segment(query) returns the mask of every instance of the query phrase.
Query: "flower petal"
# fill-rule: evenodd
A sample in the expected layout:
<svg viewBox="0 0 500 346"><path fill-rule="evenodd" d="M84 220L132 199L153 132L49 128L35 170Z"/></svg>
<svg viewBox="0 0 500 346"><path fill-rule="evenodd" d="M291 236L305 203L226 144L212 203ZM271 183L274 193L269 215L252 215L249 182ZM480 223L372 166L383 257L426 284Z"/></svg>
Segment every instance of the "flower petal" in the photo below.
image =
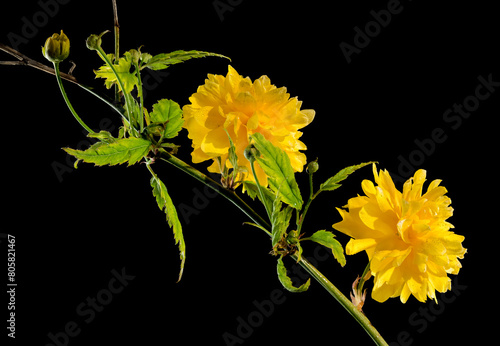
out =
<svg viewBox="0 0 500 346"><path fill-rule="evenodd" d="M361 251L364 251L372 247L376 246L376 242L375 239L369 238L365 239L351 239L348 243L346 247L346 253L349 255L355 254Z"/></svg>

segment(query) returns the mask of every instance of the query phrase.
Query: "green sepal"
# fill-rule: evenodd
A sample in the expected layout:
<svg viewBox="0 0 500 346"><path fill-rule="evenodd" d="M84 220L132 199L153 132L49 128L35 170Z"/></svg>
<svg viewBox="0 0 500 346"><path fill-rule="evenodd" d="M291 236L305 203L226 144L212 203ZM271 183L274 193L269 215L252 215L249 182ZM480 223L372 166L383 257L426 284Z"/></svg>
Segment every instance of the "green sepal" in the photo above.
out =
<svg viewBox="0 0 500 346"><path fill-rule="evenodd" d="M260 157L255 158L268 177L269 184L274 192L278 192L282 201L299 210L302 208L303 202L298 185L295 179L295 175L288 155L282 150L271 143L260 133L254 133L251 137L256 148L260 153Z"/></svg>
<svg viewBox="0 0 500 346"><path fill-rule="evenodd" d="M109 131L101 130L100 132L96 133L88 133L87 137L91 138L95 138L98 139L103 142L107 143L111 143L116 141L116 140Z"/></svg>
<svg viewBox="0 0 500 346"><path fill-rule="evenodd" d="M277 268L278 278L284 288L291 292L297 293L307 291L310 285L310 278L303 284L302 285L298 287L294 287L292 283L292 280L288 277L287 272L287 270L282 260L282 257L279 257L277 263Z"/></svg>
<svg viewBox="0 0 500 346"><path fill-rule="evenodd" d="M320 191L332 191L340 187L342 185L338 183L344 180L351 174L357 170L361 168L370 164L375 163L374 161L369 161L371 162L367 162L347 167L341 170L336 174L328 179L324 183L320 185Z"/></svg>
<svg viewBox="0 0 500 346"><path fill-rule="evenodd" d="M117 139L114 141L109 143L101 142L96 143L86 150L77 150L69 148L63 148L67 153L87 163L93 163L98 166L107 165L113 165L126 163L130 166L140 161L142 158L148 154L151 148L151 143L147 140L139 138L124 138L122 139Z"/></svg>
<svg viewBox="0 0 500 346"><path fill-rule="evenodd" d="M230 163L233 168L233 177L234 179L239 170L238 159L236 152L236 148L233 141L228 132L224 127L224 129L228 137L230 145L230 147L228 151L228 158Z"/></svg>
<svg viewBox="0 0 500 346"><path fill-rule="evenodd" d="M178 214L165 185L156 175L151 178L151 186L153 189L153 195L156 199L159 209L165 212L168 224L172 228L174 235L175 243L179 248L181 263L179 276L178 281L181 280L184 269L185 262L186 256L186 250L185 243L182 231L182 226L178 217Z"/></svg>
<svg viewBox="0 0 500 346"><path fill-rule="evenodd" d="M331 232L325 230L321 230L316 232L308 238L304 238L301 240L310 240L320 244L331 249L334 256L341 266L344 267L346 263L346 259L344 253L342 245L335 239L335 235Z"/></svg>
<svg viewBox="0 0 500 346"><path fill-rule="evenodd" d="M245 175L248 171L246 167L242 166L240 167L238 163L238 157L236 153L236 148L232 139L228 131L224 128L230 144L230 148L228 150L228 159L230 164L230 168L226 163L228 162L221 162L221 157L217 158L219 165L222 169L222 177L221 179L222 185L226 188L234 190L244 179Z"/></svg>
<svg viewBox="0 0 500 346"><path fill-rule="evenodd" d="M195 58L199 58L211 56L229 59L228 57L219 54L207 52L193 50L189 51L178 50L170 53L164 53L160 54L150 57L148 57L147 62L142 65L141 69L146 68L153 70L160 70L165 69L172 65L179 63Z"/></svg>

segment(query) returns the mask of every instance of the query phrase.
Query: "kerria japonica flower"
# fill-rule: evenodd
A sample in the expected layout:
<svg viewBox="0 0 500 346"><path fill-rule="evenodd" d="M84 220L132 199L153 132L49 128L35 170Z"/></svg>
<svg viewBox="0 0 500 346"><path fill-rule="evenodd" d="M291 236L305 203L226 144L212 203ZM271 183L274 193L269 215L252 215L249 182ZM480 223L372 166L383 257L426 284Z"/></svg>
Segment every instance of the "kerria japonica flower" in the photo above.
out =
<svg viewBox="0 0 500 346"><path fill-rule="evenodd" d="M260 133L274 145L282 149L289 156L294 172L301 172L306 162L306 155L299 151L307 149L305 144L299 140L302 134L299 130L309 124L314 118L315 110L300 110L302 103L295 97L291 98L284 87L278 88L272 84L267 76L263 76L253 82L250 78L241 76L233 67L229 66L227 76L209 74L204 85L199 86L196 92L189 98L190 104L183 107L185 121L184 126L188 131L188 136L192 141L192 162L197 163L213 159L213 164L207 169L211 172L221 173L225 167L233 168L228 158L228 152L230 148L229 136L233 142L238 159L237 163L239 167L246 167L249 173L251 168L244 156L244 151L249 144L249 135L256 133ZM256 173L261 185L267 186L267 177L256 162ZM254 181L252 174L247 174L246 179Z"/></svg>
<svg viewBox="0 0 500 346"><path fill-rule="evenodd" d="M458 274L461 264L458 259L462 259L467 250L461 245L465 237L449 231L454 226L445 220L453 215L450 198L445 195L447 191L445 187L440 186L441 180L432 181L423 195L422 193L427 171L420 169L404 184L402 193L397 190L387 170L378 172L374 164L373 171L376 187L372 181L366 180L362 181L362 188L366 196L359 196L348 200L348 211L337 208L343 220L333 225L335 229L352 237L346 247L346 254L351 255L366 250L370 263L370 269L374 279L372 298L381 303L392 297L399 297L404 304L411 294L423 303L428 297L437 301L435 291L443 293L451 289L451 281L447 274Z"/></svg>

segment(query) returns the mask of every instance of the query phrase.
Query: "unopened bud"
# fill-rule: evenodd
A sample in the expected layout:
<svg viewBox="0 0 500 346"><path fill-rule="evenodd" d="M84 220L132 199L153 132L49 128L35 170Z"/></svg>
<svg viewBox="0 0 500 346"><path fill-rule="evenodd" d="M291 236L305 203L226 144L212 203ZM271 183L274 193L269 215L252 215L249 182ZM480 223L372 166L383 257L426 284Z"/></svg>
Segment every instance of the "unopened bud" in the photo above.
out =
<svg viewBox="0 0 500 346"><path fill-rule="evenodd" d="M247 146L247 147L244 151L244 155L247 160L251 162L255 161L256 158L260 157L260 153L258 149L252 144L251 144Z"/></svg>
<svg viewBox="0 0 500 346"><path fill-rule="evenodd" d="M44 47L42 47L42 52L45 58L54 63L58 63L63 61L69 56L70 48L70 42L67 36L61 30L60 34L55 33L50 37L46 41Z"/></svg>
<svg viewBox="0 0 500 346"><path fill-rule="evenodd" d="M102 36L108 32L110 31L108 30L106 30L99 35L93 34L88 37L86 41L86 45L88 49L93 50L98 50L102 43Z"/></svg>
<svg viewBox="0 0 500 346"><path fill-rule="evenodd" d="M319 165L316 159L308 164L306 169L309 174L312 174L318 171L319 167Z"/></svg>

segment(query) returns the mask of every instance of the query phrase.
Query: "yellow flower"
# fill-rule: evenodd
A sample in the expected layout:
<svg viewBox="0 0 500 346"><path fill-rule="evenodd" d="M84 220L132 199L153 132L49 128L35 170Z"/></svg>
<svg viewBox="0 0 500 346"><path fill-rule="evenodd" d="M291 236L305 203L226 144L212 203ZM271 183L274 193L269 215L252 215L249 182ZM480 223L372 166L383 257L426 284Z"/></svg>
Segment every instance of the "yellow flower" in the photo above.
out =
<svg viewBox="0 0 500 346"><path fill-rule="evenodd" d="M197 92L190 97L190 104L183 107L185 121L184 126L189 132L188 136L193 142L192 161L197 163L209 160L214 160L213 164L207 169L211 172L221 173L225 167L232 168L228 158L228 151L230 147L228 134L234 143L238 160L238 165L246 168L250 172L248 161L244 158L244 150L248 145L249 134L260 133L269 141L286 152L289 157L294 171L302 171L306 161L306 156L299 150L305 150L306 146L299 140L302 134L299 130L309 124L313 119L315 114L314 110L300 110L302 103L296 97L291 98L284 87L278 88L272 84L267 76L263 76L253 82L248 77L244 78L238 74L236 70L229 65L227 76L209 74L205 84L198 87ZM256 163L256 172L260 183L267 186L267 177ZM247 179L253 180L252 174L248 174ZM219 156L222 167L218 163Z"/></svg>
<svg viewBox="0 0 500 346"><path fill-rule="evenodd" d="M63 61L69 56L70 46L70 42L67 36L61 30L60 34L55 33L50 37L46 41L44 47L42 47L42 52L45 58L54 63L58 63Z"/></svg>
<svg viewBox="0 0 500 346"><path fill-rule="evenodd" d="M450 206L451 200L445 195L447 190L438 184L442 181L436 180L430 183L426 193L422 195L426 174L426 170L419 170L404 184L402 193L397 190L388 172L381 170L378 175L375 164L373 170L376 185L367 179L362 182L362 188L366 196L359 196L348 200L348 211L338 209L343 219L342 221L333 225L334 228L352 237L346 247L346 253L350 255L365 250L370 260L370 268L374 278L372 296L374 300L382 302L391 297L399 297L404 304L411 294L424 303L428 297L436 300L435 291L444 293L451 288L451 281L447 274L458 274L461 265L458 259L462 259L467 250L462 247L464 237L449 231L453 226L445 220L453 215L453 210Z"/></svg>

